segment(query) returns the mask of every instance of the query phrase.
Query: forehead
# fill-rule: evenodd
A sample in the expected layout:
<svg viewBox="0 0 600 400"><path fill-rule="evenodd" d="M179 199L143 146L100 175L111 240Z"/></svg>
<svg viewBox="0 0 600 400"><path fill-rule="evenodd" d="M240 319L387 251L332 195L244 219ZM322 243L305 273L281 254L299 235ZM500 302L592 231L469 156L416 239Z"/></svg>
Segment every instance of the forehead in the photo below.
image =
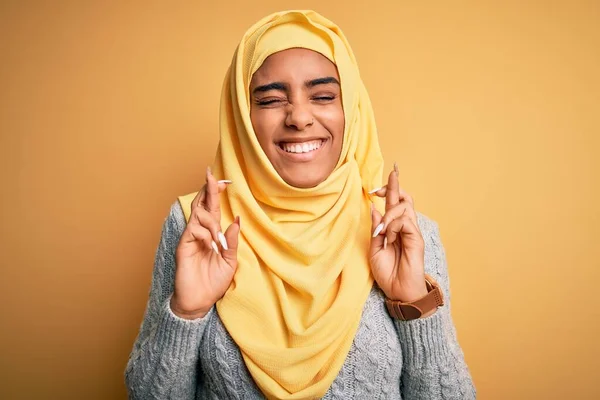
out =
<svg viewBox="0 0 600 400"><path fill-rule="evenodd" d="M339 81L339 77L336 65L326 57L319 53L312 50L299 48L294 48L281 51L273 54L266 58L262 65L254 74L252 78L251 87L273 81L281 81L288 82L297 80L303 82L306 80L329 76L336 77Z"/></svg>

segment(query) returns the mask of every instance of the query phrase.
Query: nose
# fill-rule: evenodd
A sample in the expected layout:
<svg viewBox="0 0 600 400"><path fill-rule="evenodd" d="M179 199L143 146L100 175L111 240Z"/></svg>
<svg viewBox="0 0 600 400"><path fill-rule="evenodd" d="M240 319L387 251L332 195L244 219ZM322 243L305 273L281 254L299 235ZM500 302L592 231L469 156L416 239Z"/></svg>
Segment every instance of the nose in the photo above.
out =
<svg viewBox="0 0 600 400"><path fill-rule="evenodd" d="M286 126L293 128L300 131L304 130L313 125L314 119L312 114L308 105L300 104L295 104L289 106L285 122Z"/></svg>

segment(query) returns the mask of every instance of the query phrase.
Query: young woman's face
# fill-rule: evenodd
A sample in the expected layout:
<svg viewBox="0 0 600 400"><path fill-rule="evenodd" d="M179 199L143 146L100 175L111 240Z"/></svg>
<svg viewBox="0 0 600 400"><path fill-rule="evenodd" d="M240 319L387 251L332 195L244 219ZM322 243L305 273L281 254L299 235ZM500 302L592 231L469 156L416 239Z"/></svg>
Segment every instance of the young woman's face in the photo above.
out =
<svg viewBox="0 0 600 400"><path fill-rule="evenodd" d="M313 187L324 181L332 172L341 154L344 129L344 114L342 106L340 80L336 66L329 59L314 51L299 48L285 50L269 56L254 74L250 85L251 107L251 121L260 145L275 169L285 182L294 187L305 188Z"/></svg>

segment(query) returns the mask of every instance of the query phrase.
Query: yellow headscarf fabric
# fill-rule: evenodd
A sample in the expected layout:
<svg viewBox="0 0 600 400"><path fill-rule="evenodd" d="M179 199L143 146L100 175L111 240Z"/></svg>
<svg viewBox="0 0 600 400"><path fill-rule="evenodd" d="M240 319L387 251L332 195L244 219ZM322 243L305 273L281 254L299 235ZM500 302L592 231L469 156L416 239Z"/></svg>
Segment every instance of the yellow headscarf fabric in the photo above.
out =
<svg viewBox="0 0 600 400"><path fill-rule="evenodd" d="M222 227L227 228L237 214L241 216L242 226L238 251L239 266L229 290L217 304L217 311L224 325L240 349L249 372L263 393L270 399L315 399L324 395L341 369L350 348L361 318L362 309L373 283L368 260L371 227L369 190L381 185L383 163L371 103L360 77L353 53L341 30L329 20L312 11L286 11L273 14L258 22L245 33L238 47L223 86L220 115L220 141L213 171L216 178L234 181L221 196ZM336 64L340 76L345 122L342 152L335 169L325 181L313 188L298 188L288 185L277 173L261 148L251 125L249 85L253 74L270 55L288 48L305 48L319 52ZM193 194L179 198L188 220Z"/></svg>

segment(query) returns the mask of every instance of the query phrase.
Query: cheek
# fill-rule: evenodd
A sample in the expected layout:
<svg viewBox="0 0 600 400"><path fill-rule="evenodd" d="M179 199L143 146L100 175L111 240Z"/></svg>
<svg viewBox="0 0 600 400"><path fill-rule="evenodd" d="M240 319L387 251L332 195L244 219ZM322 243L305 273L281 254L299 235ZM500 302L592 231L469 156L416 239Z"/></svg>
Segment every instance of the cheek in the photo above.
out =
<svg viewBox="0 0 600 400"><path fill-rule="evenodd" d="M334 136L334 143L333 150L335 154L334 160L335 160L334 164L338 162L341 154L343 143L345 124L345 119L343 110L341 106L340 106L335 116L333 123L335 126L335 128L331 128L335 130L335 132L331 134Z"/></svg>
<svg viewBox="0 0 600 400"><path fill-rule="evenodd" d="M323 112L321 121L323 121L325 127L333 137L333 149L341 151L344 132L345 122L343 109L340 105L339 107L333 107Z"/></svg>
<svg viewBox="0 0 600 400"><path fill-rule="evenodd" d="M266 110L261 110L257 111L251 111L251 120L254 132L263 150L268 151L268 144L272 142L273 133L275 132L277 124L277 115L273 113Z"/></svg>

